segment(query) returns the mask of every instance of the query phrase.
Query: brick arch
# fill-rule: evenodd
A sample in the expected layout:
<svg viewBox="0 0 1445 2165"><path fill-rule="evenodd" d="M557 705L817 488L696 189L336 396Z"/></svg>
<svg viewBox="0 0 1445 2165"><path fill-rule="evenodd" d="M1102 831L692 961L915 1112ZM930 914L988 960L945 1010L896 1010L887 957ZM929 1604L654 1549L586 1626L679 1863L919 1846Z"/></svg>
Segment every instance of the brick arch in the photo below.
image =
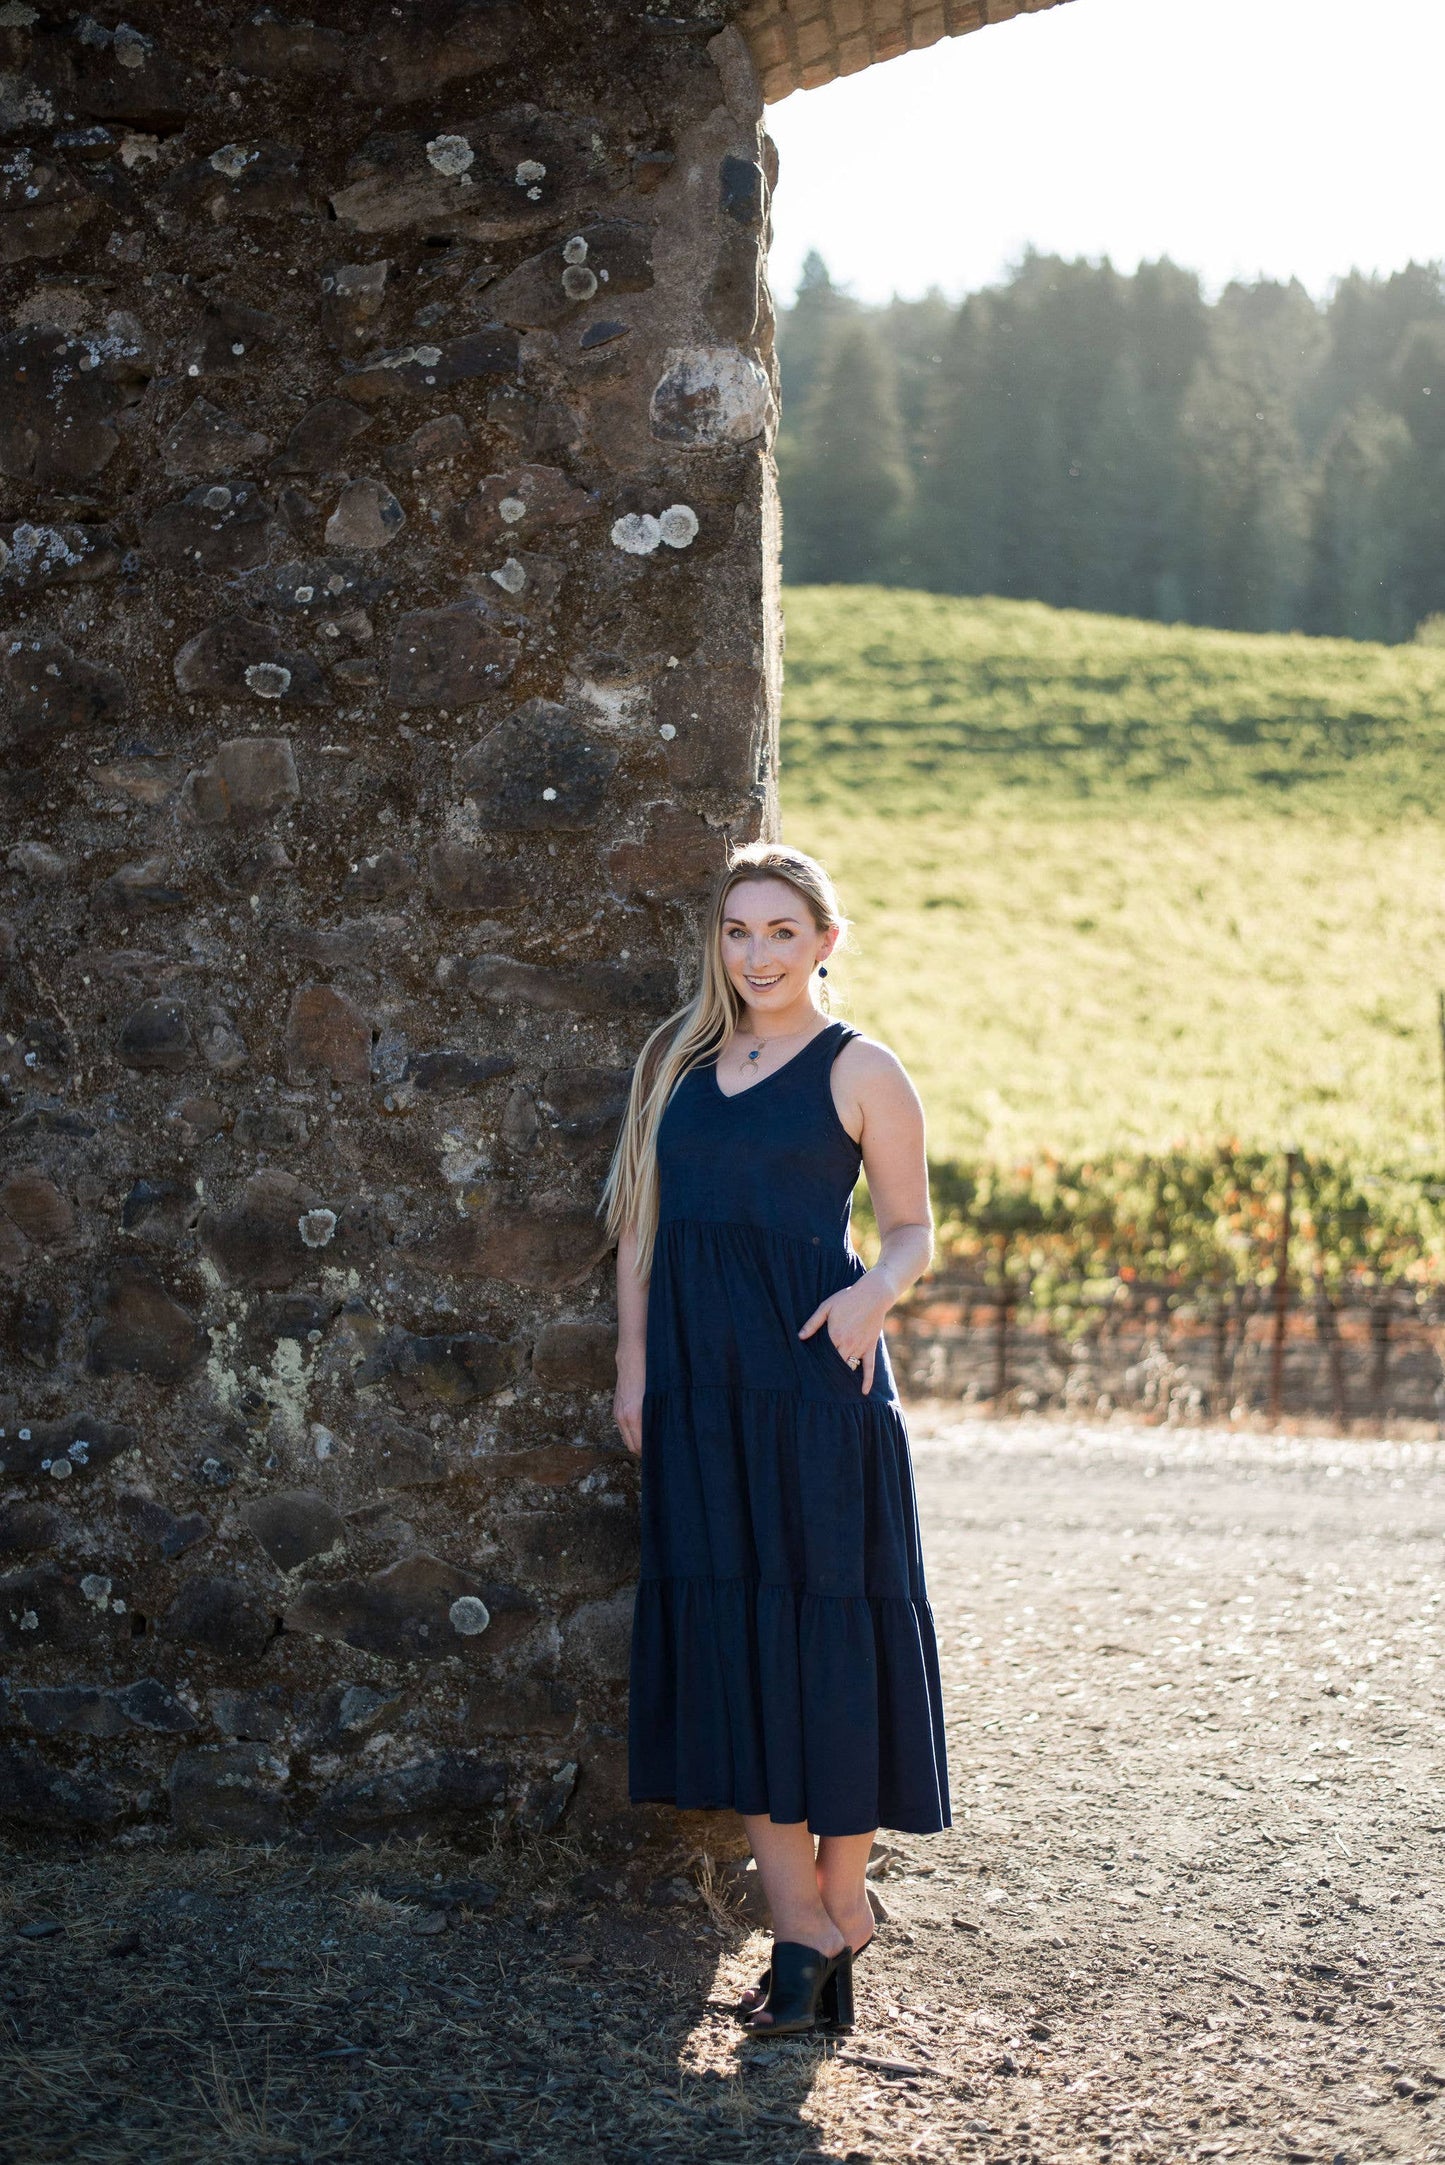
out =
<svg viewBox="0 0 1445 2165"><path fill-rule="evenodd" d="M910 51L924 49L944 39L1060 4L1063 0L747 0L737 20L753 56L765 101L773 104L799 88L813 88Z"/></svg>

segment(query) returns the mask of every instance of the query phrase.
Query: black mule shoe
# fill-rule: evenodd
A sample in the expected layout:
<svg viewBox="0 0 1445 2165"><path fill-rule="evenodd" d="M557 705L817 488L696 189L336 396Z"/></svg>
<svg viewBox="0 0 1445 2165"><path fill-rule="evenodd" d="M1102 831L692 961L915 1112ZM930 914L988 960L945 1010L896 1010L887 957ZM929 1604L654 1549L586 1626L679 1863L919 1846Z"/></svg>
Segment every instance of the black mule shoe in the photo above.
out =
<svg viewBox="0 0 1445 2165"><path fill-rule="evenodd" d="M739 2000L733 2009L734 2019L741 2025L748 2028L750 2016L764 2004L771 1984L771 1966L761 1973L753 1993ZM854 1964L874 1941L876 1932L850 1953ZM851 2011L848 2020L848 2028L852 2027Z"/></svg>
<svg viewBox="0 0 1445 2165"><path fill-rule="evenodd" d="M755 2009L744 2026L754 2036L786 2036L847 2030L852 2027L851 1954L846 1947L831 1957L801 1943L775 1941L767 1996L761 2008ZM771 2018L759 2023L755 2016L765 2013Z"/></svg>

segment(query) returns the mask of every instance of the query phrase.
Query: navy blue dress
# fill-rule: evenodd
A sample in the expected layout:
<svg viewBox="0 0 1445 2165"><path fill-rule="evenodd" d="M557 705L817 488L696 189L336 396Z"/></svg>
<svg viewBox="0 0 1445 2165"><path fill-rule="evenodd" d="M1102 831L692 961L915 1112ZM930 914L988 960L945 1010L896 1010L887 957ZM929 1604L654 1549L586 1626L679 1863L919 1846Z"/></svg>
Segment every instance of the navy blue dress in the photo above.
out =
<svg viewBox="0 0 1445 2165"><path fill-rule="evenodd" d="M805 1341L796 1334L820 1301L865 1273L850 1237L851 1202L862 1152L839 1120L829 1087L833 1059L857 1030L833 1021L781 1067L730 1098L718 1085L715 1062L689 1070L675 1088L659 1127L660 1220L650 1276L642 1431L642 1560L632 1637L629 1748L631 1799L696 1809L729 1808L840 1837L883 1827L924 1834L950 1825L937 1649L924 1578L907 1431L882 1337L869 1393L822 1327Z"/></svg>

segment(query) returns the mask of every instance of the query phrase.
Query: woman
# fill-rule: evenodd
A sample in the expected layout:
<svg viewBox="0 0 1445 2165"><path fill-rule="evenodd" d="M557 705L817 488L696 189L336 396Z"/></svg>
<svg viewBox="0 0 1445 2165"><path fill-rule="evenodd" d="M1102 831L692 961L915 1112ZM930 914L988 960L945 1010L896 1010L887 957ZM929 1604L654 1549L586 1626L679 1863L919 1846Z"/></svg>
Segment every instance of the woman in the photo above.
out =
<svg viewBox="0 0 1445 2165"><path fill-rule="evenodd" d="M768 1973L737 2010L745 2027L775 2035L851 2027L851 1963L874 1929L864 1875L877 1826L928 1833L950 1824L936 1648L924 1582L906 1431L881 1330L886 1312L928 1265L933 1245L921 1106L894 1055L819 1009L812 992L845 927L829 876L813 858L773 842L734 851L712 903L694 998L652 1034L641 1054L603 1200L618 1254L617 1427L642 1464L642 1567L634 1617L629 1744L631 1798L742 1814L777 1935ZM851 1196L862 1164L882 1238L878 1262L867 1271L850 1243Z"/></svg>

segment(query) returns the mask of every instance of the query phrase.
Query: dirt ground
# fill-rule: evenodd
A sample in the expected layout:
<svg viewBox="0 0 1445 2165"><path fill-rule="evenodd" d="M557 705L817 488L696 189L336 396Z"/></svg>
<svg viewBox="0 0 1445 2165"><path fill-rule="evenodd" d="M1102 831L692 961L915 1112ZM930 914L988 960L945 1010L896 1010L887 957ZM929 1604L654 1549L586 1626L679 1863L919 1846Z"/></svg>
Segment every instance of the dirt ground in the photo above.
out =
<svg viewBox="0 0 1445 2165"><path fill-rule="evenodd" d="M745 2042L725 2011L767 1946L706 1894L663 1908L616 1901L577 1854L400 1849L354 1855L167 1848L8 1855L0 1895L0 2155L8 2165L187 2165L197 2159L709 2161L707 2165L1217 2159L1356 2165L1445 2159L1445 1931L1437 1862L1445 1832L1440 1739L1439 1605L1445 1585L1445 1451L1438 1445L957 1420L956 1410L915 1407L912 1422L950 1721L956 1828L930 1840L887 1836L875 1886L890 1916L859 1968L860 2030L842 2044Z"/></svg>

